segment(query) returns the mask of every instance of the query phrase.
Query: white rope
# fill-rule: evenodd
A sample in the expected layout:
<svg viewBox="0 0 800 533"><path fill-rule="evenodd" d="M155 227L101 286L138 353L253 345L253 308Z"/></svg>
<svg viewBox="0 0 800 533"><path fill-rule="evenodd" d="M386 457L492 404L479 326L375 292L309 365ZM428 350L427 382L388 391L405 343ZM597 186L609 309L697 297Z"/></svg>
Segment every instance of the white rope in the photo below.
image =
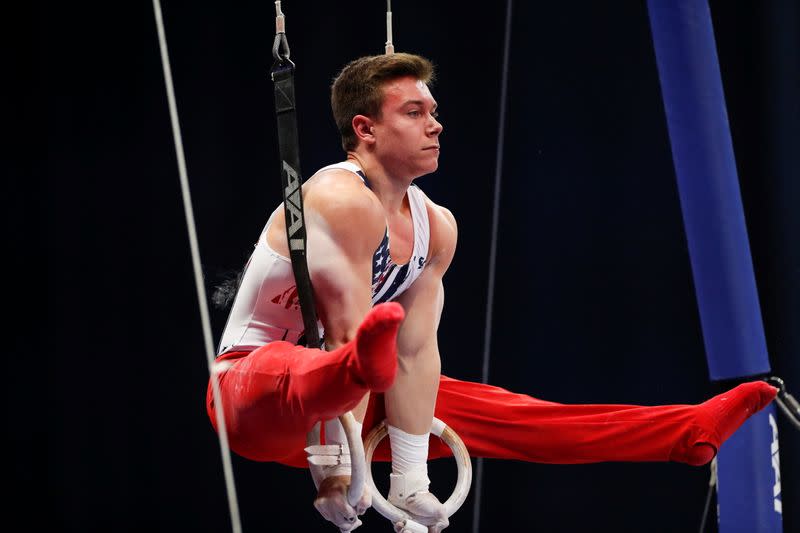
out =
<svg viewBox="0 0 800 533"><path fill-rule="evenodd" d="M391 0L387 0L386 27L387 25L387 40L385 44L385 54L394 54L394 49L392 33L392 21Z"/></svg>
<svg viewBox="0 0 800 533"><path fill-rule="evenodd" d="M276 33L285 33L285 16L282 11L281 6L281 0L275 1L276 17Z"/></svg>
<svg viewBox="0 0 800 533"><path fill-rule="evenodd" d="M210 377L212 384L219 440L222 456L231 520L234 533L241 533L241 526L226 428L219 389L218 371L215 367L215 360L210 322L199 252L182 140L179 123L173 83L160 4L160 0L153 0L154 10L170 114L187 226L189 237L196 286Z"/></svg>
<svg viewBox="0 0 800 533"><path fill-rule="evenodd" d="M495 287L497 246L499 225L499 213L502 167L504 156L505 119L506 115L508 75L509 66L512 11L512 0L508 0L506 14L499 114L499 121L496 160L495 177L489 269L487 288L487 304L482 371L482 383L488 383L489 377L490 356L492 332L494 291ZM479 457L476 461L475 491L472 532L477 533L480 529L480 517L483 471L484 461Z"/></svg>

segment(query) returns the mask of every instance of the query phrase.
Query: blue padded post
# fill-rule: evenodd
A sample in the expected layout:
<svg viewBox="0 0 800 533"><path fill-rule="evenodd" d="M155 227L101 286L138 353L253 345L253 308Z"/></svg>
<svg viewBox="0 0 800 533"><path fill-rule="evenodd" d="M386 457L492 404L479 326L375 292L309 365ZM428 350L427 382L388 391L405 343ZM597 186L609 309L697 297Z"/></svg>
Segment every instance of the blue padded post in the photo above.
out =
<svg viewBox="0 0 800 533"><path fill-rule="evenodd" d="M649 15L694 282L711 380L742 379L770 372L770 368L739 186L708 0L648 0ZM755 533L774 533L782 531L778 452L776 435L773 430L775 407L769 406L742 426L722 448L718 456L719 482L718 486L719 532L726 533L744 531Z"/></svg>
<svg viewBox="0 0 800 533"><path fill-rule="evenodd" d="M706 0L649 0L648 4L657 61L697 298L711 379L720 380L767 373L770 368L742 204L710 13Z"/></svg>

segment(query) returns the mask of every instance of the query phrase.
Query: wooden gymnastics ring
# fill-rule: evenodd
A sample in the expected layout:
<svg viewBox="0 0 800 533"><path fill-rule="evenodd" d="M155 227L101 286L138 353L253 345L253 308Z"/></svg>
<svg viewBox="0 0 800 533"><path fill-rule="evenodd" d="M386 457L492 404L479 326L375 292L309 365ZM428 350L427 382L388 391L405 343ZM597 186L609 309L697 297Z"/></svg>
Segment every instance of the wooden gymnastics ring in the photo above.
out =
<svg viewBox="0 0 800 533"><path fill-rule="evenodd" d="M320 425L318 421L307 435L307 445L306 452L313 455L309 458L309 468L317 490L321 482L324 478L323 467L325 463L316 462L313 458L318 458L321 451L328 450L327 456L332 458L333 462L328 464L338 464L334 462L343 454L349 454L351 469L351 481L347 495L348 503L354 507L363 495L366 476L368 475L365 459L364 448L360 433L357 428L355 419L351 412L347 412L338 417L343 426L349 447L328 445L320 446Z"/></svg>
<svg viewBox="0 0 800 533"><path fill-rule="evenodd" d="M450 517L458 510L465 500L469 492L472 479L472 467L469 454L466 447L461 439L454 430L438 419L434 417L431 428L431 433L439 437L450 447L457 462L458 472L456 486L452 494L444 503L446 517ZM419 529L421 518L416 516L393 505L381 495L374 483L371 469L373 453L382 439L387 436L388 431L385 419L369 433L365 439L364 446L366 453L366 483L372 492L373 500L373 507L383 516L394 524L406 522L402 530L413 531L427 531L427 528Z"/></svg>

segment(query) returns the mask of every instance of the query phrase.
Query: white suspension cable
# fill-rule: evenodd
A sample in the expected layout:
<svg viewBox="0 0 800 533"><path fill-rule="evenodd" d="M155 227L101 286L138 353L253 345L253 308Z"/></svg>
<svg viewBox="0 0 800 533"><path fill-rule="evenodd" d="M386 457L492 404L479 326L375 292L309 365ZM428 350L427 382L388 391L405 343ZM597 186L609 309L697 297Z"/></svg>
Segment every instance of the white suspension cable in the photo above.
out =
<svg viewBox="0 0 800 533"><path fill-rule="evenodd" d="M512 0L507 0L501 85L498 134L496 152L495 185L494 190L489 270L487 288L487 303L482 370L482 383L488 383L489 377L490 356L492 333L494 293L495 286L497 245L499 226L499 211L502 170L504 154L505 122L507 102L507 93L510 47L510 41L512 14ZM476 462L475 493L473 512L473 533L478 533L480 529L480 517L483 469L484 463L482 458L478 458Z"/></svg>
<svg viewBox="0 0 800 533"><path fill-rule="evenodd" d="M387 25L387 40L385 44L385 54L394 54L394 49L392 33L392 21L391 0L387 0L386 27Z"/></svg>
<svg viewBox="0 0 800 533"><path fill-rule="evenodd" d="M281 4L281 0L275 0L276 18L276 34L281 33L285 33L285 16L282 11Z"/></svg>
<svg viewBox="0 0 800 533"><path fill-rule="evenodd" d="M218 369L216 369L209 315L201 265L196 231L179 122L163 21L160 0L152 0L155 16L162 62L177 160L186 220L189 237L196 286L209 373L211 378L220 446L222 454L223 466L233 532L238 533L242 531L225 422L219 390Z"/></svg>

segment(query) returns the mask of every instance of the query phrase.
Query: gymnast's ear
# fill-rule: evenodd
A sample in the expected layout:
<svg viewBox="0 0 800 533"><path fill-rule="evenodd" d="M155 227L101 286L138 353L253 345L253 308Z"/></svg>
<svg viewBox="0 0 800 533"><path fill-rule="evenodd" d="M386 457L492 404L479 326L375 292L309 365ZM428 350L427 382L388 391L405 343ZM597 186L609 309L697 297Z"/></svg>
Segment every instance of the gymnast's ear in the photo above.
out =
<svg viewBox="0 0 800 533"><path fill-rule="evenodd" d="M355 134L359 141L364 143L371 144L375 142L374 131L374 120L364 115L355 115L352 120L352 127Z"/></svg>

